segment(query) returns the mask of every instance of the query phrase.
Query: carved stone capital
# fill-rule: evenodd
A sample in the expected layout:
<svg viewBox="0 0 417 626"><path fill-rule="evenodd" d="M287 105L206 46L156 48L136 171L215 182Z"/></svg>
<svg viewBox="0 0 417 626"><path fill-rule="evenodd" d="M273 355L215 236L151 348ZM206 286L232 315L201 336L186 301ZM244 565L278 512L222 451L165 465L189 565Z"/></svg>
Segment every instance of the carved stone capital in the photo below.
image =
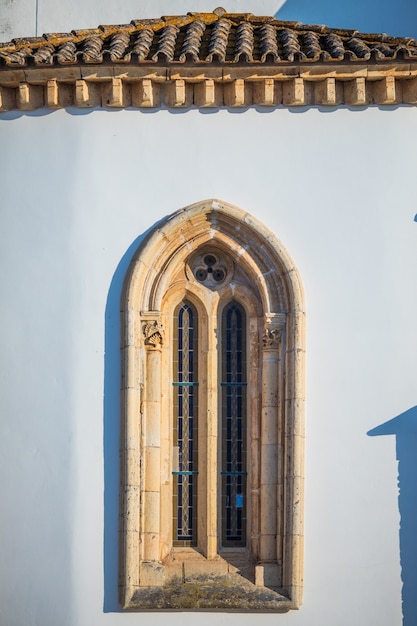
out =
<svg viewBox="0 0 417 626"><path fill-rule="evenodd" d="M163 345L164 335L164 330L162 325L157 321L151 321L143 323L142 328L144 338L146 346L153 348L158 348Z"/></svg>
<svg viewBox="0 0 417 626"><path fill-rule="evenodd" d="M274 328L269 326L265 326L262 339L264 348L274 349L278 349L280 345L282 336L283 328Z"/></svg>

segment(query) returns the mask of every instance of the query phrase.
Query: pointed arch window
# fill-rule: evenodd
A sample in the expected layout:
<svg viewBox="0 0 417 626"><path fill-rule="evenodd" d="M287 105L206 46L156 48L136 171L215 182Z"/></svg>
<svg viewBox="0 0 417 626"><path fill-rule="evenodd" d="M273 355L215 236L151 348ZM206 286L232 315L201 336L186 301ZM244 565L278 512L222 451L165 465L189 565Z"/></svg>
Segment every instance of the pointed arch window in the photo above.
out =
<svg viewBox="0 0 417 626"><path fill-rule="evenodd" d="M126 279L122 305L123 333L122 421L121 602L124 608L142 610L154 608L220 608L284 610L300 606L302 590L303 526L302 522L303 496L304 314L302 289L296 268L282 245L268 229L238 208L213 200L199 203L168 217L149 232L135 255ZM225 582L229 593L221 595ZM193 596L198 604L189 605Z"/></svg>

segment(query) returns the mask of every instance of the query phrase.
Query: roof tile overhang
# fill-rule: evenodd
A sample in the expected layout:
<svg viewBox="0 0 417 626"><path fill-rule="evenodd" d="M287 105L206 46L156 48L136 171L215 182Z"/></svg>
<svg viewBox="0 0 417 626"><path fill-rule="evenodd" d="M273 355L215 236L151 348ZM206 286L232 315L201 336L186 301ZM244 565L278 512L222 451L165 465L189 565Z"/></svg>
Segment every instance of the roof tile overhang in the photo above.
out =
<svg viewBox="0 0 417 626"><path fill-rule="evenodd" d="M354 106L405 104L417 104L417 40L410 38L401 38L285 21L245 13L233 14L220 8L211 13L189 13L184 16L167 16L156 19L132 20L131 24L106 26L67 33L49 33L41 37L21 38L0 44L0 112L14 109L31 110L42 107L165 107L332 106L343 104Z"/></svg>

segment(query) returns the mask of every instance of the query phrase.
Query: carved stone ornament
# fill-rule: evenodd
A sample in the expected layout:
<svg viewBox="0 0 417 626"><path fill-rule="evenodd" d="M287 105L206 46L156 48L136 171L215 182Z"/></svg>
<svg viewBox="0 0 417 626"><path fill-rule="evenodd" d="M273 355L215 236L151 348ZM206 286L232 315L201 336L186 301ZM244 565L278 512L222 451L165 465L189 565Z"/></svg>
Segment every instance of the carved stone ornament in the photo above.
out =
<svg viewBox="0 0 417 626"><path fill-rule="evenodd" d="M195 253L188 262L188 265L194 278L201 284L212 290L219 287L232 277L233 273L233 263L230 258L218 249L211 247L204 247Z"/></svg>
<svg viewBox="0 0 417 626"><path fill-rule="evenodd" d="M282 333L282 329L265 327L263 334L263 347L266 348L278 349L280 344Z"/></svg>
<svg viewBox="0 0 417 626"><path fill-rule="evenodd" d="M163 345L164 331L163 327L157 320L152 322L147 322L143 324L142 329L145 340L145 345L150 346L155 348Z"/></svg>

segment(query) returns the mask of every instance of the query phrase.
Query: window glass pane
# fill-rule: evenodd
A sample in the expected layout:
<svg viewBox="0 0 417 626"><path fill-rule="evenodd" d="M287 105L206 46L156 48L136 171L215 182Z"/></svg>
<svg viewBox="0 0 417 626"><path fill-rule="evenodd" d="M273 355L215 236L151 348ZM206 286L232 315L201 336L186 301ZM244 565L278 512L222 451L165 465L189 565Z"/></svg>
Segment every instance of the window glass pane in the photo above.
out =
<svg viewBox="0 0 417 626"><path fill-rule="evenodd" d="M221 505L222 546L227 547L242 547L246 545L246 488L247 478L246 455L246 317L243 309L237 302L232 302L225 307L222 318L222 336L221 359L222 378L221 382L222 396L222 433Z"/></svg>
<svg viewBox="0 0 417 626"><path fill-rule="evenodd" d="M173 546L192 546L197 544L197 460L198 456L197 443L197 410L198 398L197 387L198 383L197 376L197 315L195 310L189 302L183 302L176 309L174 319L173 380L174 409L173 430L174 459L173 482Z"/></svg>

